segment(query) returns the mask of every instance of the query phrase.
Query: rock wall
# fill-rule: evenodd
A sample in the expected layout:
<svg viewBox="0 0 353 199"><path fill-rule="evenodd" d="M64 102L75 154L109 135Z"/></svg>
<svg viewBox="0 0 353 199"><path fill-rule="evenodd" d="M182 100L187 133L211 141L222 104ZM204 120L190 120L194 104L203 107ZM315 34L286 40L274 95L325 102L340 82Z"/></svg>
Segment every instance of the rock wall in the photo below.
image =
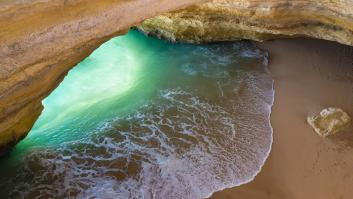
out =
<svg viewBox="0 0 353 199"><path fill-rule="evenodd" d="M64 0L1 0L0 5L0 156L26 135L43 109L41 102L62 80L68 71L87 56L104 42L113 37L126 32L130 27L138 24L145 19L162 13L191 5L197 3L205 3L205 0ZM208 3L195 6L176 12L166 14L147 20L139 28L147 33L167 38L173 41L196 42L194 43L242 39L248 39L263 40L280 37L308 36L336 41L353 46L353 0L268 0L264 1L256 0L215 0Z"/></svg>
<svg viewBox="0 0 353 199"><path fill-rule="evenodd" d="M148 34L175 41L198 43L244 39L248 39L261 41L281 37L294 37L303 36L335 41L349 45L353 45L353 0L250 0L214 0L208 3L193 6L183 10L169 13L146 20L139 28Z"/></svg>
<svg viewBox="0 0 353 199"><path fill-rule="evenodd" d="M202 0L103 0L4 0L0 2L0 155L4 153L26 135L43 109L41 102L62 80L68 71L70 69L86 57L101 44L112 37L125 33L130 27L135 25L147 18L155 16L164 12L190 5L194 3L205 2Z"/></svg>

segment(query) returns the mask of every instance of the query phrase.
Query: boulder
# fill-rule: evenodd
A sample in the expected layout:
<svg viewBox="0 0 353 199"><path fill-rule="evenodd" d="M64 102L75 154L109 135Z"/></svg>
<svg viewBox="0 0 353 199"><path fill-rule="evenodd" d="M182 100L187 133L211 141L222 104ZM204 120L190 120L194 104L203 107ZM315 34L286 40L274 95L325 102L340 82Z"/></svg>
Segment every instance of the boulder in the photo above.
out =
<svg viewBox="0 0 353 199"><path fill-rule="evenodd" d="M319 116L311 116L307 117L307 121L310 126L315 130L315 132L321 136L325 137L331 135L333 135L347 128L351 123L351 119L349 115L341 109L339 108L331 108L331 107L322 110Z"/></svg>

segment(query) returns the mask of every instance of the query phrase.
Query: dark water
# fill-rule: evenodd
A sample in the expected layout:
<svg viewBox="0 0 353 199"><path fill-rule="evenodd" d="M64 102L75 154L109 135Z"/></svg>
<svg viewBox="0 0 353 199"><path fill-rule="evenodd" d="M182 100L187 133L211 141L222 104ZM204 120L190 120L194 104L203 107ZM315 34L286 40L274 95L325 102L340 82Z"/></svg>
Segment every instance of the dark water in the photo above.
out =
<svg viewBox="0 0 353 199"><path fill-rule="evenodd" d="M270 125L269 118L274 93L272 87L273 81L266 69L267 61L266 55L249 42L224 43L208 45L175 45L147 37L135 31L131 31L128 35L112 39L103 45L71 71L60 86L43 102L45 109L27 138L23 141L5 158L0 161L0 198L193 198L206 197L218 190L242 184L252 180L259 171L270 151L272 140L272 129Z"/></svg>

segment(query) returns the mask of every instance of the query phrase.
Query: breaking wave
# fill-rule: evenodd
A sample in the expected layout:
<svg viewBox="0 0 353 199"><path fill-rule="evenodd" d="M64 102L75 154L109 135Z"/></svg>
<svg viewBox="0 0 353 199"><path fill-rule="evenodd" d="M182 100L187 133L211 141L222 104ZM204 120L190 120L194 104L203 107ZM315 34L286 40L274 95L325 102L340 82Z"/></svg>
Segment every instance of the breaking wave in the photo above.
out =
<svg viewBox="0 0 353 199"><path fill-rule="evenodd" d="M192 199L209 197L213 192L249 182L257 175L270 152L272 141L272 129L269 119L274 94L271 77L266 70L267 55L248 42L238 42L229 44L217 44L205 46L188 46L172 48L170 44L162 43L170 49L166 52L157 51L164 62L163 68L178 56L178 62L169 70L158 67L167 78L158 83L158 88L152 88L154 94L131 109L128 113L102 119L93 130L77 139L64 141L55 145L45 146L37 145L26 152L16 169L16 174L7 179L0 178L4 189L10 198L164 198L188 198ZM132 35L141 39L142 35ZM74 127L71 131L77 131Z"/></svg>

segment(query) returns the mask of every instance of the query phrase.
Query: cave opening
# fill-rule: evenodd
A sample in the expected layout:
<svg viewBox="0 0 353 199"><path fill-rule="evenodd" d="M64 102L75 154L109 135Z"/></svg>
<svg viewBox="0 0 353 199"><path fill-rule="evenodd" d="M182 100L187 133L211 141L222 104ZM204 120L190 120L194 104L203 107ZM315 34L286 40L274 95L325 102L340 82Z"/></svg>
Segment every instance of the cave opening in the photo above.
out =
<svg viewBox="0 0 353 199"><path fill-rule="evenodd" d="M2 164L0 170L7 172L0 176L1 194L11 197L27 197L33 195L48 197L115 197L147 197L153 195L162 198L178 197L197 198L207 197L215 191L245 183L253 179L260 170L269 153L272 142L272 130L269 119L273 98L273 80L267 70L267 54L256 47L253 43L245 41L202 45L173 44L146 36L132 29L127 35L114 38L104 44L70 71L63 81L43 102L44 110L27 137L14 148L11 156L12 160Z"/></svg>

